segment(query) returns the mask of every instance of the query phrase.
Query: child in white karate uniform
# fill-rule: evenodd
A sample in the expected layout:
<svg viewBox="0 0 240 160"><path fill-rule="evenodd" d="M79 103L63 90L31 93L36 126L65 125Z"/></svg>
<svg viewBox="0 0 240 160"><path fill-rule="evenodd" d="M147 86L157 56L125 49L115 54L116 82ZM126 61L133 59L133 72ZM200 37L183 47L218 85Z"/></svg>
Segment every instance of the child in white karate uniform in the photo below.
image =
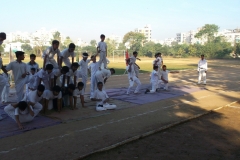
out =
<svg viewBox="0 0 240 160"><path fill-rule="evenodd" d="M160 73L162 83L161 84L163 85L163 89L166 90L168 90L168 82L169 84L168 77L169 71L165 69L167 69L166 65L163 65L162 70Z"/></svg>
<svg viewBox="0 0 240 160"><path fill-rule="evenodd" d="M67 85L72 84L74 84L76 87L77 83L78 76L79 72L78 74L79 71L77 70L79 66L80 65L76 62L74 62L73 64L72 62L71 68L70 68L68 73L66 74L67 76Z"/></svg>
<svg viewBox="0 0 240 160"><path fill-rule="evenodd" d="M74 59L75 55L74 51L75 49L75 45L74 43L70 43L69 46L69 48L63 50L60 54L60 67L62 67L62 62L64 62L64 64L70 68L71 66L71 64L74 63ZM72 63L71 63L69 59L70 55L72 59Z"/></svg>
<svg viewBox="0 0 240 160"><path fill-rule="evenodd" d="M97 101L96 107L96 111L103 111L109 109L114 109L118 106L111 104L106 103L109 101L109 98L107 94L103 89L103 84L102 82L98 82L97 85L98 89L96 90L95 91L93 97L90 99L93 101Z"/></svg>
<svg viewBox="0 0 240 160"><path fill-rule="evenodd" d="M162 81L160 79L159 81L158 66L154 66L153 69L154 69L151 74L151 81L152 89L151 90L147 89L145 92L145 94L149 92L151 93L155 93L156 92L158 88L161 88L159 86Z"/></svg>
<svg viewBox="0 0 240 160"><path fill-rule="evenodd" d="M100 62L104 64L104 67L106 70L107 66L107 59L106 61L107 53L107 45L104 41L105 39L105 35L103 34L101 35L100 36L101 40L98 44L97 49L97 53L101 54L99 55L100 57Z"/></svg>
<svg viewBox="0 0 240 160"><path fill-rule="evenodd" d="M140 88L141 84L140 80L136 77L135 71L133 65L135 64L130 64L130 60L128 58L127 62L128 66L127 65L126 69L128 73L129 85L130 83L128 90L127 89L127 94L129 94L131 89L134 85L135 82L137 85L136 89L135 89L134 93L138 93Z"/></svg>
<svg viewBox="0 0 240 160"><path fill-rule="evenodd" d="M78 72L78 78L82 78L82 82L84 83L84 91L85 91L87 83L88 75L88 64L90 63L91 59L88 59L88 55L89 57L88 53L84 53L82 54L83 58L79 63L80 70Z"/></svg>
<svg viewBox="0 0 240 160"><path fill-rule="evenodd" d="M8 101L9 94L10 88L10 75L7 73L3 73L2 75L5 79L6 84L5 85L4 87L1 95L2 99L1 98L2 103L7 103Z"/></svg>
<svg viewBox="0 0 240 160"><path fill-rule="evenodd" d="M53 65L51 64L47 64L45 68L46 69L41 69L37 74L37 82L36 80L37 85L41 84L41 82L43 82L43 86L44 84L46 90L50 90L54 85L54 78Z"/></svg>
<svg viewBox="0 0 240 160"><path fill-rule="evenodd" d="M38 114L42 109L42 105L39 102L42 98L43 93L45 88L43 85L39 85L37 89L37 90L29 92L28 95L25 96L23 100L16 104L10 104L4 108L4 110L11 118L15 120L18 125L19 129L23 129L24 128L22 124L23 123L32 121Z"/></svg>
<svg viewBox="0 0 240 160"><path fill-rule="evenodd" d="M158 68L159 79L160 78L160 74L162 66L162 60L160 56L161 53L156 53L155 56L156 59L153 61L153 66L158 66L159 70Z"/></svg>
<svg viewBox="0 0 240 160"><path fill-rule="evenodd" d="M39 67L38 63L35 62L36 56L35 54L31 54L30 57L30 62L27 63L27 71L30 72L32 68L35 68L35 72L38 72L39 71Z"/></svg>
<svg viewBox="0 0 240 160"><path fill-rule="evenodd" d="M107 80L111 75L115 74L115 71L112 67L111 69L107 70L109 69L102 69L97 71L95 75L96 81L97 82L102 82L105 86L105 84Z"/></svg>
<svg viewBox="0 0 240 160"><path fill-rule="evenodd" d="M60 50L58 49L59 45L59 41L55 40L52 41L52 46L47 48L43 53L42 58L44 58L43 64L43 68L45 68L47 64L52 64L54 68L54 69L58 69L59 68L59 64ZM55 54L57 54L57 63L56 60L54 58Z"/></svg>
<svg viewBox="0 0 240 160"><path fill-rule="evenodd" d="M130 64L132 64L133 65L136 76L137 78L139 74L139 71L140 67L136 64L136 60L139 59L137 60L142 60L136 57L138 56L138 52L134 51L133 54L134 55L130 57Z"/></svg>

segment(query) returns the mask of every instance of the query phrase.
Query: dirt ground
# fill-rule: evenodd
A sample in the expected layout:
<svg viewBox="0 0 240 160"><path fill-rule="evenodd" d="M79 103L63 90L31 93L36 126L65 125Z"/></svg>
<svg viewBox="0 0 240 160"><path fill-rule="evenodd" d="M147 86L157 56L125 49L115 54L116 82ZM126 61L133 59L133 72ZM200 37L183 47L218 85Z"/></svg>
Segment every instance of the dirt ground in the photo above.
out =
<svg viewBox="0 0 240 160"><path fill-rule="evenodd" d="M126 160L137 159L146 160L169 159L236 159L240 159L240 104L239 102L227 107L225 107L209 114L163 131L145 138L132 142L108 151L101 153L95 154L91 156L84 158L84 160Z"/></svg>

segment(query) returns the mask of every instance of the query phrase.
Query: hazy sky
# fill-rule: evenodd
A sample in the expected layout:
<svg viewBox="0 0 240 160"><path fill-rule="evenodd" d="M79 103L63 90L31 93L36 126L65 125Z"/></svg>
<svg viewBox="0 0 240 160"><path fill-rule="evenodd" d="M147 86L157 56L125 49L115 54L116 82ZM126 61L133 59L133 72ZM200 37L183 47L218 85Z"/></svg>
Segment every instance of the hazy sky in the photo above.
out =
<svg viewBox="0 0 240 160"><path fill-rule="evenodd" d="M93 39L99 39L99 35L103 33L107 36L111 34L122 36L127 32L146 25L149 24L152 26L152 38L155 39L162 40L169 37L175 37L177 32L185 32L191 30L193 30L206 24L216 24L220 26L220 29L233 29L240 26L240 0L157 0L40 0L0 0L1 7L0 12L0 31L9 32L22 31L33 32L43 27L49 30L56 27L62 33L74 39L80 38L87 42Z"/></svg>

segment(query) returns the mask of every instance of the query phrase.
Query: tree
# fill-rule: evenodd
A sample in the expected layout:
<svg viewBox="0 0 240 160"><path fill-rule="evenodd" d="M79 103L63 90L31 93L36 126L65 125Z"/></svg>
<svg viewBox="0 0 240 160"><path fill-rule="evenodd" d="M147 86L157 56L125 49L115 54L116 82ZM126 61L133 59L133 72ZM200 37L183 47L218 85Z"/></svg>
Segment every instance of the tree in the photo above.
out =
<svg viewBox="0 0 240 160"><path fill-rule="evenodd" d="M123 44L128 43L130 47L130 50L135 51L140 51L142 46L143 46L144 43L146 43L146 38L144 34L136 32L131 32L133 31L126 33L123 38Z"/></svg>
<svg viewBox="0 0 240 160"><path fill-rule="evenodd" d="M197 50L195 46L196 45L190 45L188 49L188 54L192 56L195 56L197 51Z"/></svg>
<svg viewBox="0 0 240 160"><path fill-rule="evenodd" d="M61 35L59 31L56 31L53 35L53 39L51 39L50 44L51 44L53 40L59 40L57 41L61 42Z"/></svg>
<svg viewBox="0 0 240 160"><path fill-rule="evenodd" d="M213 39L214 41L214 36L216 32L217 34L219 27L217 25L213 24L205 24L207 25L203 26L201 30L196 34L195 33L195 38L207 38L208 42L212 41Z"/></svg>
<svg viewBox="0 0 240 160"><path fill-rule="evenodd" d="M154 56L156 52L155 47L155 43L153 42L147 42L142 48L142 54L148 57L154 57Z"/></svg>
<svg viewBox="0 0 240 160"><path fill-rule="evenodd" d="M91 40L90 43L91 46L96 47L97 43L96 40Z"/></svg>
<svg viewBox="0 0 240 160"><path fill-rule="evenodd" d="M33 52L33 48L28 44L25 43L24 45L23 43L21 47L22 49L25 53L30 54Z"/></svg>
<svg viewBox="0 0 240 160"><path fill-rule="evenodd" d="M234 51L235 55L240 55L240 43L235 43L234 47Z"/></svg>
<svg viewBox="0 0 240 160"><path fill-rule="evenodd" d="M118 50L126 50L126 48L124 44L123 43L119 43L118 48Z"/></svg>
<svg viewBox="0 0 240 160"><path fill-rule="evenodd" d="M68 47L71 42L72 44L72 41L69 36L67 36L63 43L63 47L64 45L66 49Z"/></svg>
<svg viewBox="0 0 240 160"><path fill-rule="evenodd" d="M105 42L107 43L107 52L108 56L113 54L113 51L117 49L117 42L114 40L107 38Z"/></svg>
<svg viewBox="0 0 240 160"><path fill-rule="evenodd" d="M86 47L82 47L81 51L82 49L82 52L86 52L91 55L96 54L96 47L94 46L95 47L91 46L84 46Z"/></svg>

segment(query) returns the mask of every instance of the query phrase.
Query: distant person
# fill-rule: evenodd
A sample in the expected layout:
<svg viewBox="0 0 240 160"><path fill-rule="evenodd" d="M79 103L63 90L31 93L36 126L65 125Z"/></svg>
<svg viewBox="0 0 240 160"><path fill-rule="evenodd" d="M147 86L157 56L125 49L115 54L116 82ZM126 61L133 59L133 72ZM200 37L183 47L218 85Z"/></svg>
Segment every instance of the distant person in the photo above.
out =
<svg viewBox="0 0 240 160"><path fill-rule="evenodd" d="M162 67L162 71L160 73L161 80L163 85L163 89L166 90L168 90L168 82L169 84L168 78L168 74L171 73L167 70L165 69L167 69L166 65L163 65Z"/></svg>
<svg viewBox="0 0 240 160"><path fill-rule="evenodd" d="M23 62L22 61L24 60L25 56L24 57L24 52L20 51L16 51L15 53L17 58L17 60L9 63L6 67L6 71L8 71L12 70L13 76L14 74L14 79L16 92L18 99L17 99L19 103L21 101L24 95L24 88L26 83L27 77L25 76L29 75L29 72L27 70L27 65Z"/></svg>
<svg viewBox="0 0 240 160"><path fill-rule="evenodd" d="M35 71L38 72L39 71L39 67L38 63L35 62L36 58L36 55L35 54L31 54L30 57L30 62L27 63L28 72L32 71L31 70L31 68L35 68Z"/></svg>
<svg viewBox="0 0 240 160"><path fill-rule="evenodd" d="M98 44L97 49L97 53L101 54L99 55L101 64L103 63L104 65L105 70L107 67L107 59L106 61L107 53L107 45L104 41L105 39L105 35L103 34L100 35L101 40Z"/></svg>
<svg viewBox="0 0 240 160"><path fill-rule="evenodd" d="M74 63L74 59L75 55L74 51L76 46L75 45L74 43L70 43L68 48L63 50L60 54L60 60L59 64L60 62L60 67L62 67L62 62L64 62L64 64L70 68L72 63ZM72 59L70 63L69 57L73 58Z"/></svg>
<svg viewBox="0 0 240 160"><path fill-rule="evenodd" d="M7 82L6 82L4 77L0 74L0 95L2 95L2 93L3 89ZM6 38L6 34L3 32L1 32L0 35L0 46L1 46L3 42ZM0 55L0 70L1 70L3 66L3 62L1 56L1 52ZM0 116L0 120L2 120L3 119L1 115ZM1 100L0 102L1 104Z"/></svg>
<svg viewBox="0 0 240 160"><path fill-rule="evenodd" d="M158 86L160 86L161 80L159 80L158 68L159 70L158 66L154 66L153 69L152 73L151 74L151 81L152 89L151 90L147 89L146 88L145 94L149 92L151 93L155 93L157 90L157 89L161 88Z"/></svg>
<svg viewBox="0 0 240 160"><path fill-rule="evenodd" d="M110 70L106 69L102 69L97 71L95 75L96 81L97 82L102 82L103 84L104 85L109 77L114 74L115 74L115 70L112 68L108 69Z"/></svg>
<svg viewBox="0 0 240 160"><path fill-rule="evenodd" d="M54 69L58 69L59 68L59 64L60 50L58 49L59 47L59 41L55 40L52 41L52 46L48 47L43 53L42 57L44 58L43 64L43 68L45 68L47 64L52 64L54 68ZM56 60L54 58L55 54L57 54L57 63Z"/></svg>
<svg viewBox="0 0 240 160"><path fill-rule="evenodd" d="M88 76L88 64L90 63L91 59L88 59L88 55L89 57L88 53L83 53L82 55L83 59L79 62L79 65L80 69L78 73L78 78L82 78L82 82L84 83L84 93L86 88Z"/></svg>
<svg viewBox="0 0 240 160"><path fill-rule="evenodd" d="M37 74L37 82L36 80L37 86L41 84L41 81L45 87L46 90L50 90L54 85L54 78L53 65L51 64L47 64L45 68L41 69Z"/></svg>
<svg viewBox="0 0 240 160"><path fill-rule="evenodd" d="M136 76L138 78L139 74L139 70L140 68L136 63L137 58L138 60L142 60L136 57L138 56L138 52L134 51L133 54L134 55L130 57L130 64L133 64Z"/></svg>
<svg viewBox="0 0 240 160"><path fill-rule="evenodd" d="M110 109L114 109L118 106L111 104L106 103L109 101L109 98L107 94L103 89L103 84L102 82L98 82L97 85L97 87L98 89L94 91L94 94L92 98L90 99L93 101L97 101L96 107L96 111L102 111Z"/></svg>
<svg viewBox="0 0 240 160"><path fill-rule="evenodd" d="M130 60L128 58L127 62L128 66L127 65L126 69L128 73L129 85L129 87L127 91L128 96L130 93L131 88L134 86L134 82L135 84L136 82L137 86L134 92L135 94L138 93L139 93L139 88L140 90L141 83L139 79L139 78L136 77L135 71L133 65L134 67L134 64L130 64Z"/></svg>
<svg viewBox="0 0 240 160"><path fill-rule="evenodd" d="M198 84L202 83L201 82L202 79L204 85L206 85L206 78L207 68L208 70L207 62L204 57L204 55L201 55L201 59L198 63L198 74L199 72Z"/></svg>

